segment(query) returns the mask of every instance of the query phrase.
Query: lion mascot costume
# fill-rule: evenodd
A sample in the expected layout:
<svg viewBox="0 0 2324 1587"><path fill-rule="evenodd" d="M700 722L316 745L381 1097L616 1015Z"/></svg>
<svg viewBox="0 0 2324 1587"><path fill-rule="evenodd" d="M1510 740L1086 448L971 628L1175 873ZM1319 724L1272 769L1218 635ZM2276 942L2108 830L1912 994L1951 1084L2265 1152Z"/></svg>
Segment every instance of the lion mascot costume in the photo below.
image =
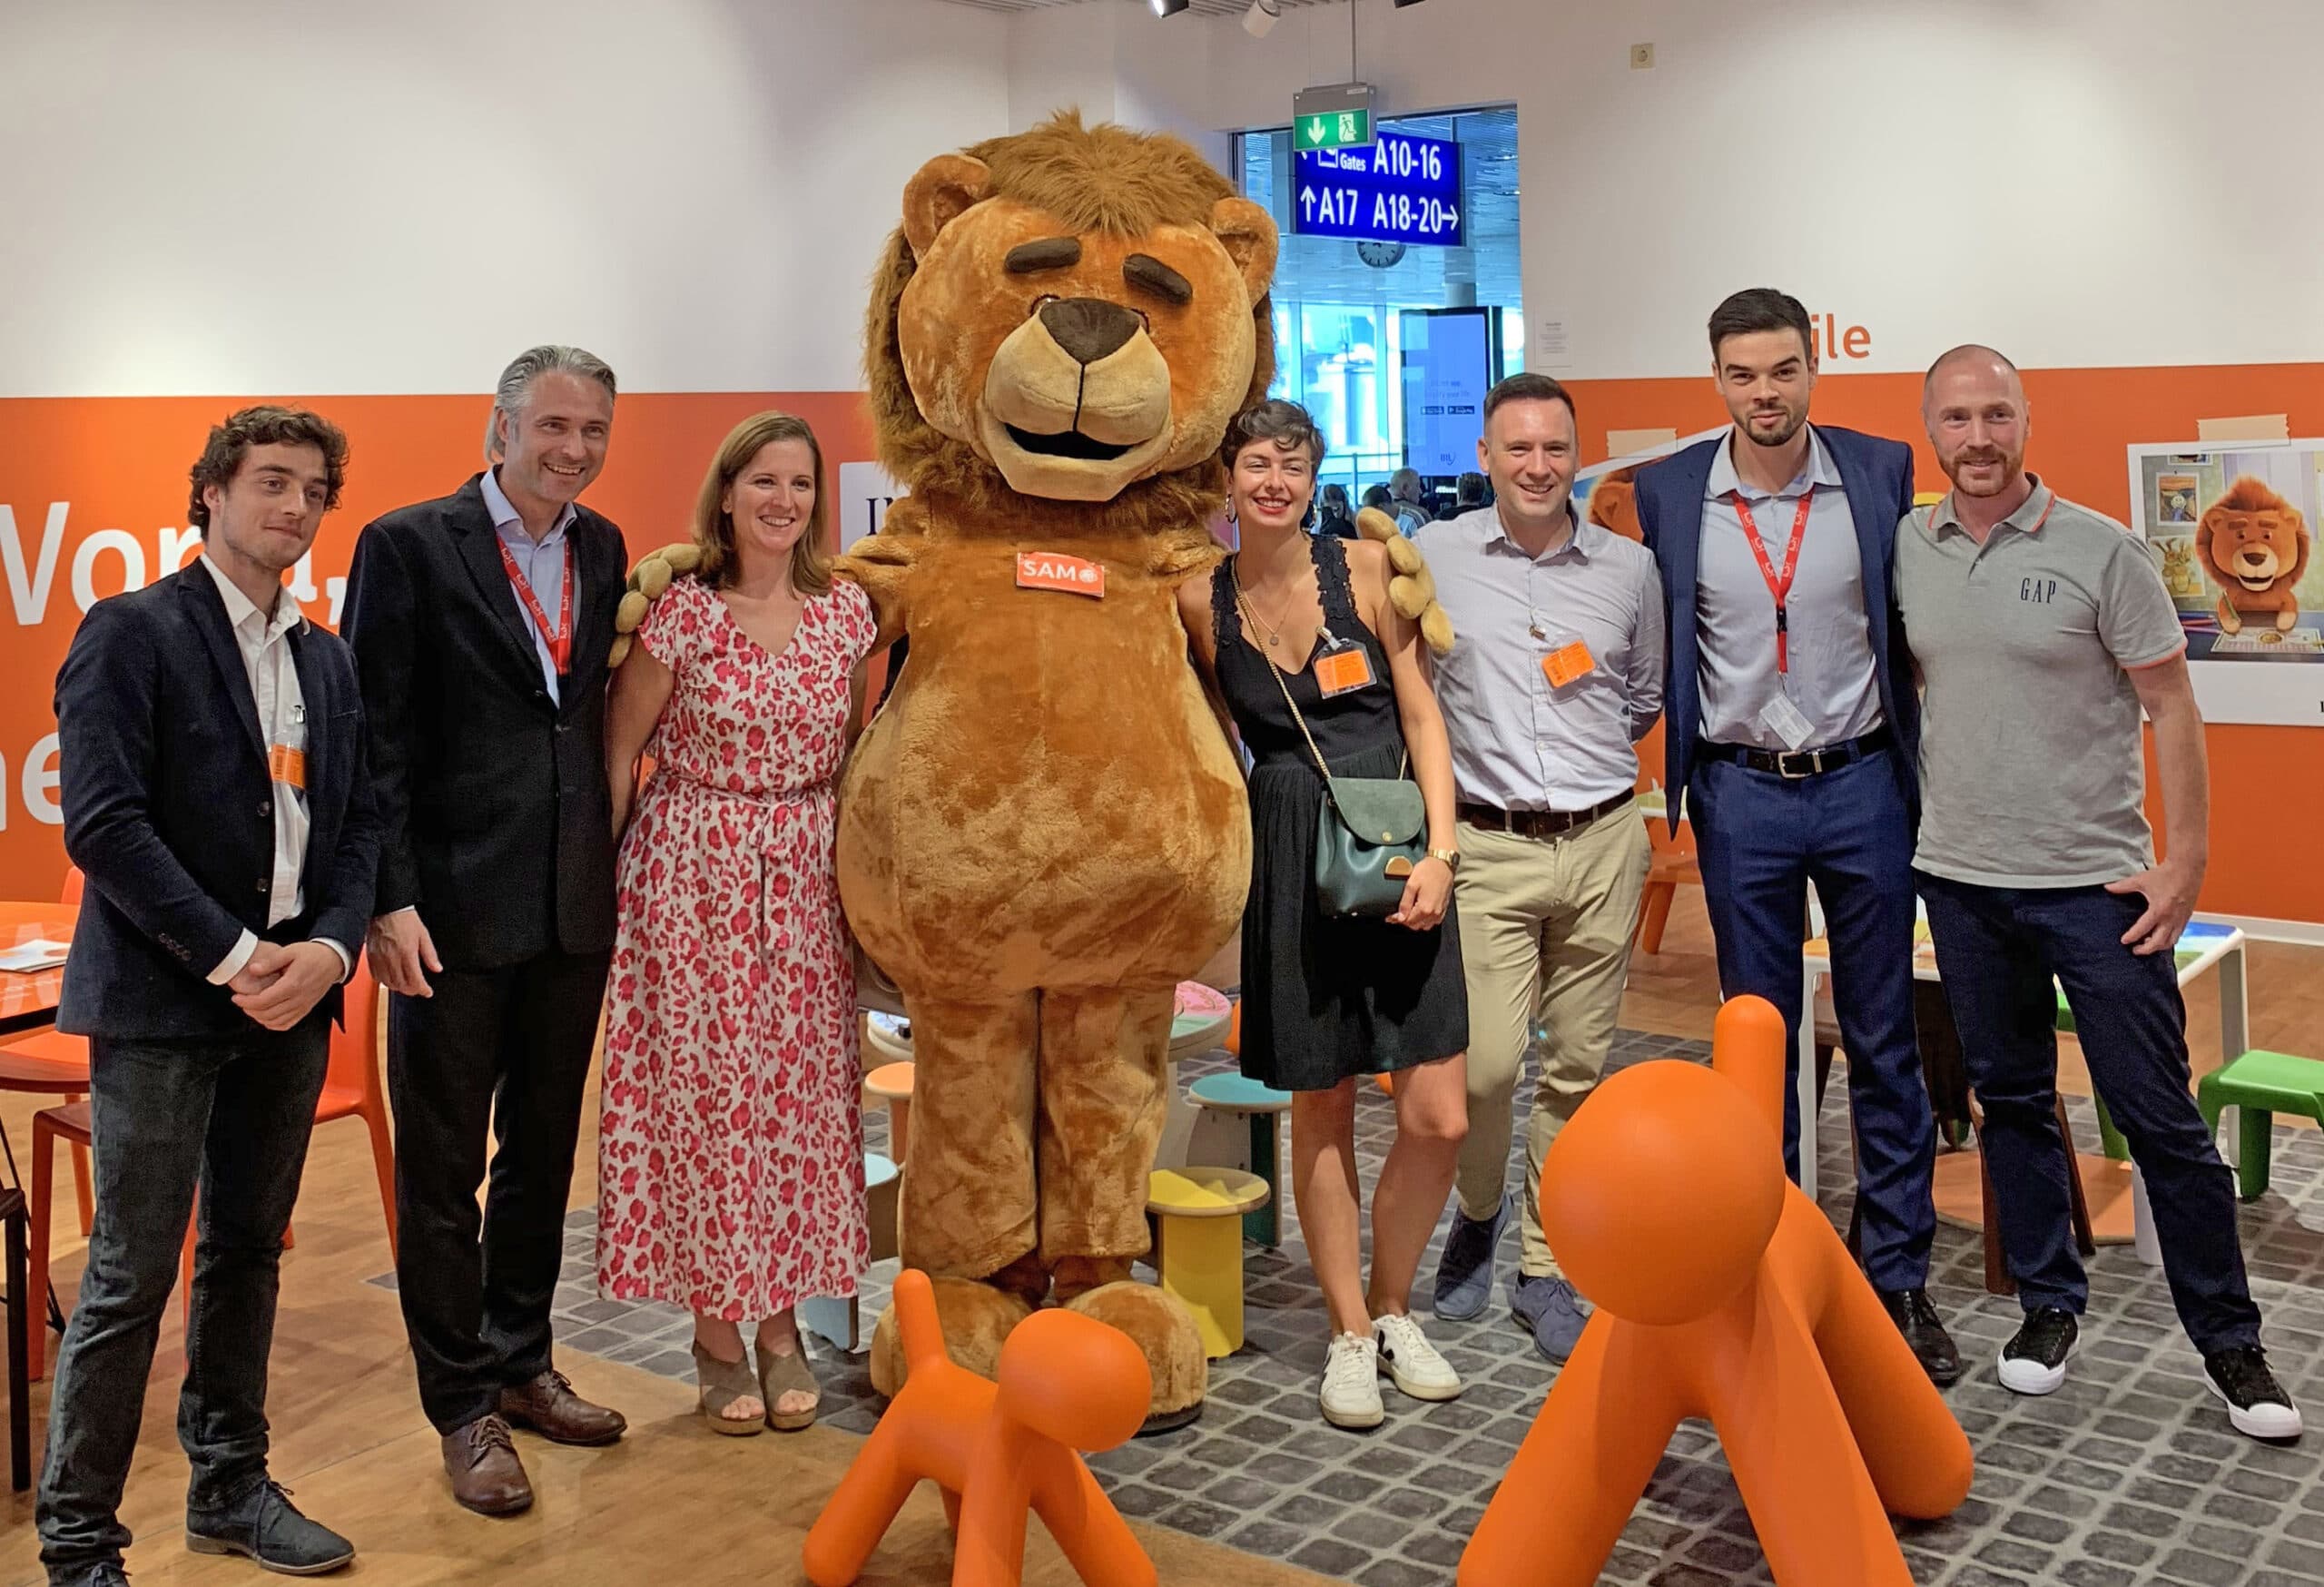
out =
<svg viewBox="0 0 2324 1587"><path fill-rule="evenodd" d="M867 378L882 461L909 493L840 567L872 593L884 639L909 636L909 658L892 694L859 744L842 786L838 859L844 911L866 953L903 991L916 1056L911 1143L899 1215L901 1261L931 1274L952 1358L990 1376L1009 1329L1047 1301L1118 1326L1147 1355L1154 1385L1150 1424L1173 1425L1199 1413L1207 1370L1193 1316L1173 1296L1131 1279L1131 1260L1147 1250L1147 1181L1165 1119L1174 992L1235 931L1249 879L1252 841L1241 773L1191 670L1174 590L1221 557L1208 527L1224 504L1220 445L1232 417L1263 397L1274 372L1269 289L1277 229L1181 140L1081 123L1073 114L931 161L909 182L867 317ZM873 1345L874 1385L892 1395L904 1372L891 1316Z"/></svg>
<svg viewBox="0 0 2324 1587"><path fill-rule="evenodd" d="M2299 508L2260 478L2242 476L2202 516L2195 540L2205 570L2222 589L2216 614L2223 633L2235 636L2250 621L2270 624L2281 634L2296 626L2299 613L2298 586L2307 568L2310 547L2309 528Z"/></svg>

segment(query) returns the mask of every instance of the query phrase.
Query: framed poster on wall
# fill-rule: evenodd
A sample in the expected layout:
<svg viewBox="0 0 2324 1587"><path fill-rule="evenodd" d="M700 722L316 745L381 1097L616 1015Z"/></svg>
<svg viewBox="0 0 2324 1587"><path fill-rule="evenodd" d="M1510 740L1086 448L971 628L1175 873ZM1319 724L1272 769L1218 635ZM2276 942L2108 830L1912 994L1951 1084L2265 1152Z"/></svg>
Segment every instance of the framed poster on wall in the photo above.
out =
<svg viewBox="0 0 2324 1587"><path fill-rule="evenodd" d="M2324 439L2277 442L2176 442L2130 447L2129 479L2134 531L2146 542L2179 612L2199 704L2207 721L2324 726L2324 569L2313 553L2319 509L2324 509Z"/></svg>

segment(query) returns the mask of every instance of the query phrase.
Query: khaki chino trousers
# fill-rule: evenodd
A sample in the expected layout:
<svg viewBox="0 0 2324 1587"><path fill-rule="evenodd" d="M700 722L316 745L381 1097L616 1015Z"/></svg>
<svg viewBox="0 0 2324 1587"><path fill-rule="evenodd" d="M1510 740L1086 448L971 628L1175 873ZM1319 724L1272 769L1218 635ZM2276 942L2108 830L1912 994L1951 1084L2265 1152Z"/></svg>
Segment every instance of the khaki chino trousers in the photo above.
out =
<svg viewBox="0 0 2324 1587"><path fill-rule="evenodd" d="M1500 1206L1512 1137L1514 1093L1536 1025L1545 1032L1528 1134L1527 1169L1521 1209L1523 1274L1544 1276L1560 1271L1540 1225L1540 1179L1542 1161L1561 1129L1598 1082L1615 1035L1651 848L1639 808L1631 803L1558 837L1530 838L1461 823L1462 862L1456 882L1470 1019L1467 1068L1469 1129L1459 1157L1458 1194L1463 1215L1489 1220Z"/></svg>

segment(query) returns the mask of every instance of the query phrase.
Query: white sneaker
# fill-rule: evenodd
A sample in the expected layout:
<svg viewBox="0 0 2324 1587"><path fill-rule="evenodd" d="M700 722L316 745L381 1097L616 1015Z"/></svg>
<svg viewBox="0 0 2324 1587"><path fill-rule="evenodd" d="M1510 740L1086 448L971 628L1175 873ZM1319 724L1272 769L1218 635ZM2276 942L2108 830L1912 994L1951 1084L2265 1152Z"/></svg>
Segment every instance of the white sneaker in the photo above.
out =
<svg viewBox="0 0 2324 1587"><path fill-rule="evenodd" d="M1388 1375L1402 1394L1424 1401L1448 1401L1460 1395L1463 1386L1456 1372L1425 1336L1417 1320L1408 1315L1382 1316L1375 1319L1378 1369Z"/></svg>
<svg viewBox="0 0 2324 1587"><path fill-rule="evenodd" d="M1319 1398L1322 1414L1328 1423L1343 1429L1362 1430L1378 1426L1385 1419L1378 1385L1378 1354L1374 1337L1353 1334L1338 1334L1330 1342Z"/></svg>

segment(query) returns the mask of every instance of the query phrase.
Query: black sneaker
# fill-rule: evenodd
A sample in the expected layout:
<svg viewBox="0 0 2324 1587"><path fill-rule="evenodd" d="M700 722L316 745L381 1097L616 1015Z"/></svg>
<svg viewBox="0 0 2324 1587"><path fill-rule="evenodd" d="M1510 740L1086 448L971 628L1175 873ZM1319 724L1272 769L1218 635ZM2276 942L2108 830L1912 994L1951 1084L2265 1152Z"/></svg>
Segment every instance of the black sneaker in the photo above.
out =
<svg viewBox="0 0 2324 1587"><path fill-rule="evenodd" d="M1941 1387L1951 1385L1961 1375L1962 1363L1957 1348L1924 1288L1876 1292L1881 1304L1933 1383Z"/></svg>
<svg viewBox="0 0 2324 1587"><path fill-rule="evenodd" d="M2043 1306L2027 1313L2024 1325L2002 1350L1998 1365L1999 1378L2005 1387L2019 1395L2043 1395L2055 1391L2063 1382L2078 1336L2078 1321L2075 1315L2061 1307Z"/></svg>
<svg viewBox="0 0 2324 1587"><path fill-rule="evenodd" d="M2227 1405L2231 1424L2248 1436L2266 1440L2296 1440L2302 1433L2302 1419L2297 1407L2268 1367L2263 1350L2254 1346L2217 1350L2205 1357L2205 1385Z"/></svg>
<svg viewBox="0 0 2324 1587"><path fill-rule="evenodd" d="M304 1516L290 1502L288 1491L267 1480L235 1502L218 1510L188 1511L185 1539L190 1552L215 1555L236 1554L251 1558L267 1571L288 1575L315 1575L340 1569L354 1560L355 1549L348 1540Z"/></svg>

